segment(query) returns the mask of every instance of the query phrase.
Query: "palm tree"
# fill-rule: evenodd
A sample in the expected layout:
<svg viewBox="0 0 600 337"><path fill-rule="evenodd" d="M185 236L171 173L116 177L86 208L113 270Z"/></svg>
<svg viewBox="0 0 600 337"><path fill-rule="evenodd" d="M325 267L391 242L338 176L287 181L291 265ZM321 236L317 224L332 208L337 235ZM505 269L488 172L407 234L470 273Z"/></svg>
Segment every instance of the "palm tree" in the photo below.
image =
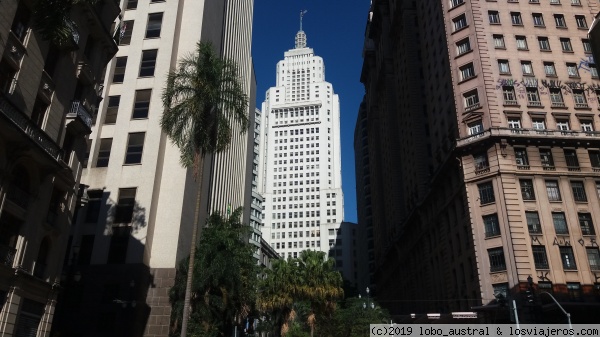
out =
<svg viewBox="0 0 600 337"><path fill-rule="evenodd" d="M298 278L299 278L297 266L293 262L284 260L274 260L271 269L265 269L263 276L259 284L259 293L257 301L257 307L259 311L271 314L275 322L281 336L285 336L289 329L289 323L295 318L296 314L293 306L298 297Z"/></svg>
<svg viewBox="0 0 600 337"><path fill-rule="evenodd" d="M315 327L317 322L317 316L328 315L332 314L335 310L336 300L343 298L344 293L342 288L343 280L340 273L334 270L335 264L335 260L331 258L327 259L326 254L320 251L306 250L300 253L297 263L302 275L299 291L299 296L310 303L310 312L307 319L307 323L311 330L311 337L313 336Z"/></svg>
<svg viewBox="0 0 600 337"><path fill-rule="evenodd" d="M181 59L177 69L168 74L167 83L162 96L164 111L160 122L162 129L181 151L180 162L186 168L193 168L194 179L200 183L197 193L192 232L190 254L182 321L181 337L186 337L189 315L193 267L194 265L202 185L203 163L206 154L220 152L228 148L232 137L232 121L238 125L242 133L247 131L248 120L247 111L248 99L240 82L236 63L231 60L220 58L214 51L211 43L199 42L196 52Z"/></svg>

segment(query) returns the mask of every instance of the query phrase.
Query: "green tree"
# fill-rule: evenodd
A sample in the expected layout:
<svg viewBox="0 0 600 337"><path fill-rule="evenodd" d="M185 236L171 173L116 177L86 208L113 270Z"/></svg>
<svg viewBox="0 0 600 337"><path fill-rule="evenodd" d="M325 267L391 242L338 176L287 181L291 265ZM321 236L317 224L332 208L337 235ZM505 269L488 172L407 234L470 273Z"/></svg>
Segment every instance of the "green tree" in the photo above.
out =
<svg viewBox="0 0 600 337"><path fill-rule="evenodd" d="M312 337L319 317L325 317L332 314L335 310L336 306L336 301L342 298L344 294L342 286L343 282L342 276L339 272L334 270L335 264L335 260L331 258L327 258L326 253L320 251L304 250L297 261L298 268L300 269L301 281L299 289L299 297L304 300L310 303L310 312L307 318L307 323L310 328Z"/></svg>
<svg viewBox="0 0 600 337"><path fill-rule="evenodd" d="M237 208L229 218L223 218L220 213L213 213L209 218L200 240L196 254L194 265L191 305L191 317L189 325L190 336L231 336L236 318L244 319L254 306L256 295L257 275L259 271L253 256L254 249L247 239L251 229L240 222L242 208ZM185 295L186 274L188 265L181 262L175 284L170 291L170 299L174 306L173 315L182 315ZM174 330L172 335L177 334L178 330Z"/></svg>
<svg viewBox="0 0 600 337"><path fill-rule="evenodd" d="M319 325L319 331L321 336L326 337L360 337L369 335L369 324L385 324L390 323L390 314L375 303L375 309L366 307L365 298L361 299L353 297L340 302L337 309L332 317L324 319Z"/></svg>
<svg viewBox="0 0 600 337"><path fill-rule="evenodd" d="M235 122L243 134L247 131L248 119L247 113L248 99L240 82L237 65L233 60L219 58L210 43L199 42L196 52L181 59L177 69L168 74L167 83L162 95L164 111L160 122L162 129L180 150L180 162L186 168L193 168L194 178L200 182L196 197L196 201L190 248L190 256L188 264L185 297L182 318L181 336L186 337L189 316L192 281L192 273L194 262L198 228L200 199L202 187L203 161L206 154L220 152L228 148L233 134L231 122Z"/></svg>
<svg viewBox="0 0 600 337"><path fill-rule="evenodd" d="M34 5L33 12L33 27L39 32L43 39L49 41L58 46L68 44L73 38L73 33L76 26L74 21L70 17L72 7L79 4L86 4L95 5L99 0L37 0ZM103 0L107 2L112 0Z"/></svg>
<svg viewBox="0 0 600 337"><path fill-rule="evenodd" d="M310 330L312 336L317 325L317 320L330 315L335 311L336 301L343 297L342 280L340 273L334 270L334 259L326 259L326 254L322 252L307 250L301 252L299 259L281 260L275 261L271 269L265 270L264 277L261 281L259 287L258 308L261 312L269 314L271 319L276 322L277 332L282 336L286 336L292 327L297 331L301 325L294 322L297 316L306 319L306 323ZM303 310L305 301L308 310Z"/></svg>

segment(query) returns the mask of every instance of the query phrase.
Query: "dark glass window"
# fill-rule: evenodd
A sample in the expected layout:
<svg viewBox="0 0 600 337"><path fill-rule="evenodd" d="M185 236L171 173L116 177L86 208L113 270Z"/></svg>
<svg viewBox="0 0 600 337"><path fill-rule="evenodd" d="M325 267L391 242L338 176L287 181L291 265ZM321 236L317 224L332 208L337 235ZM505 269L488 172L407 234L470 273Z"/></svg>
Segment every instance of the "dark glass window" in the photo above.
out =
<svg viewBox="0 0 600 337"><path fill-rule="evenodd" d="M499 248L488 249L488 253L490 264L490 271L492 272L506 270L506 266L504 254L503 249L502 247L497 247Z"/></svg>
<svg viewBox="0 0 600 337"><path fill-rule="evenodd" d="M136 188L120 188L119 191L118 203L115 207L115 210L113 223L131 223L133 216L134 208L135 204Z"/></svg>
<svg viewBox="0 0 600 337"><path fill-rule="evenodd" d="M103 138L101 139L100 140L100 148L98 153L98 157L96 163L96 167L107 167L109 162L112 144L112 138Z"/></svg>
<svg viewBox="0 0 600 337"><path fill-rule="evenodd" d="M577 201L581 202L585 202L587 201L587 197L585 192L584 183L581 181L571 181L571 185L573 193L574 200Z"/></svg>
<svg viewBox="0 0 600 337"><path fill-rule="evenodd" d="M149 77L154 76L155 67L157 55L157 49L151 50L144 50L142 53L142 58L140 66L139 77Z"/></svg>
<svg viewBox="0 0 600 337"><path fill-rule="evenodd" d="M127 62L127 58L126 56L124 57L118 57L117 56L115 64L116 63L114 72L113 77L113 82L118 83L124 82L123 81Z"/></svg>
<svg viewBox="0 0 600 337"><path fill-rule="evenodd" d="M126 262L126 258L128 245L130 236L131 228L128 226L119 227L113 226L112 229L112 234L107 263L110 264L122 264Z"/></svg>
<svg viewBox="0 0 600 337"><path fill-rule="evenodd" d="M532 250L534 259L535 267L537 269L549 269L549 266L545 248L544 246L539 245L537 246L532 246Z"/></svg>
<svg viewBox="0 0 600 337"><path fill-rule="evenodd" d="M534 211L527 211L529 212L525 212L528 228L529 233L536 234L541 234L542 232L540 220L538 212Z"/></svg>
<svg viewBox="0 0 600 337"><path fill-rule="evenodd" d="M595 235L595 231L591 215L590 213L578 213L579 222L581 230L583 235Z"/></svg>
<svg viewBox="0 0 600 337"><path fill-rule="evenodd" d="M535 200L535 195L534 191L533 182L531 179L520 179L520 184L521 192L523 200Z"/></svg>
<svg viewBox="0 0 600 337"><path fill-rule="evenodd" d="M109 96L105 119L104 122L106 124L112 124L116 123L119 105L120 103L120 96L116 95L117 96Z"/></svg>
<svg viewBox="0 0 600 337"><path fill-rule="evenodd" d="M556 234L567 234L569 233L565 215L563 212L552 212L552 214L553 222Z"/></svg>
<svg viewBox="0 0 600 337"><path fill-rule="evenodd" d="M163 17L163 13L159 13L153 13L149 14L148 18L148 22L146 30L146 34L145 37L148 38L156 38L160 37L162 22Z"/></svg>
<svg viewBox="0 0 600 337"><path fill-rule="evenodd" d="M96 223L98 220L102 204L102 200L103 194L102 190L88 190L88 201L86 214L85 221L87 223Z"/></svg>
<svg viewBox="0 0 600 337"><path fill-rule="evenodd" d="M152 89L145 89L143 90L137 90L135 95L135 99L132 117L134 119L139 119L148 118L148 114Z"/></svg>
<svg viewBox="0 0 600 337"><path fill-rule="evenodd" d="M493 214L489 215L483 216L483 220L485 228L485 236L487 237L491 237L500 235L500 228L498 219L497 214Z"/></svg>
<svg viewBox="0 0 600 337"><path fill-rule="evenodd" d="M492 182L488 182L480 184L479 183L478 187L480 198L480 202L483 206L483 204L493 203L495 200L494 191L493 187Z"/></svg>
<svg viewBox="0 0 600 337"><path fill-rule="evenodd" d="M577 268L572 248L571 246L563 246L559 247L562 262L564 270L576 270Z"/></svg>
<svg viewBox="0 0 600 337"><path fill-rule="evenodd" d="M119 28L121 29L120 34L120 39L119 44L122 45L129 45L131 41L132 32L134 25L134 20L128 20L123 22L122 26Z"/></svg>
<svg viewBox="0 0 600 337"><path fill-rule="evenodd" d="M125 164L137 164L141 163L144 141L145 137L145 133L130 133L129 136L125 161Z"/></svg>

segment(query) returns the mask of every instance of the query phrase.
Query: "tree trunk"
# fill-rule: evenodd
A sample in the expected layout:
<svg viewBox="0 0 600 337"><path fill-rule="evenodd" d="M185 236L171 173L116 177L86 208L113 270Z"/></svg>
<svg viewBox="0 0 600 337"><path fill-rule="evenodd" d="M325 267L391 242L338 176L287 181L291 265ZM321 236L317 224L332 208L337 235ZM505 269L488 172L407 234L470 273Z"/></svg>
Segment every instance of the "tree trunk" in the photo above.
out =
<svg viewBox="0 0 600 337"><path fill-rule="evenodd" d="M198 190L196 197L196 202L194 216L194 222L192 230L192 234L190 251L189 264L187 273L186 288L184 300L184 303L181 332L181 337L186 337L187 333L188 322L190 314L190 306L192 287L192 281L195 258L197 235L199 223L199 219L200 205L203 182L203 173L204 157L201 156L197 179L200 179Z"/></svg>

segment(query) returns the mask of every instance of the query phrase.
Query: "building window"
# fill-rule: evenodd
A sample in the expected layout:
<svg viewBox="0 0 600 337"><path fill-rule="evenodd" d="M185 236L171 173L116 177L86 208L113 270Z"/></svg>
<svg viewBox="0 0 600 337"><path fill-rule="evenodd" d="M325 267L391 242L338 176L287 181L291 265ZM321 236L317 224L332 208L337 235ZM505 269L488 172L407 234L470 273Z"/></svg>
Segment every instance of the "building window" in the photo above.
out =
<svg viewBox="0 0 600 337"><path fill-rule="evenodd" d="M96 167L107 167L108 165L111 151L112 143L112 138L101 138L100 140L100 144L97 161L96 162Z"/></svg>
<svg viewBox="0 0 600 337"><path fill-rule="evenodd" d="M126 4L126 8L127 10L132 9L136 9L137 7L138 0L127 0Z"/></svg>
<svg viewBox="0 0 600 337"><path fill-rule="evenodd" d="M492 24L500 24L500 19L499 12L497 11L488 11L489 23Z"/></svg>
<svg viewBox="0 0 600 337"><path fill-rule="evenodd" d="M534 245L536 246L532 246L532 251L534 259L535 268L538 269L549 269L549 266L545 248L545 246L539 245Z"/></svg>
<svg viewBox="0 0 600 337"><path fill-rule="evenodd" d="M131 41L132 32L134 25L134 20L128 20L123 22L122 26L120 28L120 36L119 45L129 45Z"/></svg>
<svg viewBox="0 0 600 337"><path fill-rule="evenodd" d="M0 92L5 93L11 93L13 89L13 84L16 80L17 71L7 62L5 58L0 59Z"/></svg>
<svg viewBox="0 0 600 337"><path fill-rule="evenodd" d="M461 67L460 66L461 80L464 80L462 81L475 77L475 72L473 63L470 63Z"/></svg>
<svg viewBox="0 0 600 337"><path fill-rule="evenodd" d="M131 223L135 206L136 188L120 188L119 192L117 205L115 206L115 210L113 223Z"/></svg>
<svg viewBox="0 0 600 337"><path fill-rule="evenodd" d="M456 47L457 45L457 55L461 55L467 52L471 51L470 41L469 38L467 38L457 42Z"/></svg>
<svg viewBox="0 0 600 337"><path fill-rule="evenodd" d="M529 106L540 106L542 105L540 99L539 93L537 87L527 87L526 90L527 97Z"/></svg>
<svg viewBox="0 0 600 337"><path fill-rule="evenodd" d="M569 77L580 77L578 72L577 65L574 63L568 63L566 64L567 68L567 72Z"/></svg>
<svg viewBox="0 0 600 337"><path fill-rule="evenodd" d="M475 169L476 172L480 172L488 169L489 165L487 153L482 153L480 154L474 155L474 159Z"/></svg>
<svg viewBox="0 0 600 337"><path fill-rule="evenodd" d="M525 212L528 229L529 234L541 234L542 230L539 216L538 212L534 211L529 211Z"/></svg>
<svg viewBox="0 0 600 337"><path fill-rule="evenodd" d="M535 200L535 194L533 185L533 181L530 179L521 179L519 180L520 184L520 187L523 200Z"/></svg>
<svg viewBox="0 0 600 337"><path fill-rule="evenodd" d="M556 71L555 66L553 62L544 62L544 69L546 76L550 76L552 77L556 76Z"/></svg>
<svg viewBox="0 0 600 337"><path fill-rule="evenodd" d="M541 13L534 13L532 14L534 26L545 26L543 16Z"/></svg>
<svg viewBox="0 0 600 337"><path fill-rule="evenodd" d="M19 3L18 8L14 17L11 29L12 32L19 41L24 44L29 30L29 24L31 16L31 12L24 3Z"/></svg>
<svg viewBox="0 0 600 337"><path fill-rule="evenodd" d="M148 118L150 100L151 96L151 89L144 89L142 90L136 90L135 97L134 107L133 108L132 119L143 119Z"/></svg>
<svg viewBox="0 0 600 337"><path fill-rule="evenodd" d="M464 99L465 109L470 110L468 109L473 109L479 106L479 99L478 95L477 90L473 90L464 94Z"/></svg>
<svg viewBox="0 0 600 337"><path fill-rule="evenodd" d="M514 87L510 86L503 86L503 91L504 105L518 105L515 92Z"/></svg>
<svg viewBox="0 0 600 337"><path fill-rule="evenodd" d="M485 182L487 183L478 184L478 188L480 197L480 204L482 205L492 203L495 201L494 191L493 187L492 182Z"/></svg>
<svg viewBox="0 0 600 337"><path fill-rule="evenodd" d="M566 28L566 22L564 16L561 14L555 14L554 17L555 23L557 28Z"/></svg>
<svg viewBox="0 0 600 337"><path fill-rule="evenodd" d="M577 269L576 262L574 256L573 251L571 246L560 246L559 249L564 270L575 270Z"/></svg>
<svg viewBox="0 0 600 337"><path fill-rule="evenodd" d="M506 270L506 266L503 249L502 247L497 247L499 248L488 249L488 253L490 265L490 271L493 272Z"/></svg>
<svg viewBox="0 0 600 337"><path fill-rule="evenodd" d="M481 120L478 120L478 121L468 124L469 131L469 135L476 135L481 133L485 130L483 130L483 125Z"/></svg>
<svg viewBox="0 0 600 337"><path fill-rule="evenodd" d="M142 133L130 133L129 136L126 155L124 164L137 164L141 163L143 148L144 143L145 133L141 132Z"/></svg>
<svg viewBox="0 0 600 337"><path fill-rule="evenodd" d="M560 38L560 40L562 51L567 52L571 52L573 51L570 39L568 38Z"/></svg>
<svg viewBox="0 0 600 337"><path fill-rule="evenodd" d="M565 215L563 212L552 212L553 223L556 234L567 234L569 233Z"/></svg>
<svg viewBox="0 0 600 337"><path fill-rule="evenodd" d="M523 75L527 76L531 76L534 75L531 61L522 61L521 64Z"/></svg>
<svg viewBox="0 0 600 337"><path fill-rule="evenodd" d="M584 91L576 89L577 90L573 90L573 97L575 104L575 108L587 108L588 106Z"/></svg>
<svg viewBox="0 0 600 337"><path fill-rule="evenodd" d="M162 22L163 17L163 13L162 12L160 13L152 13L148 15L148 20L145 37L148 38L156 38L160 37Z"/></svg>
<svg viewBox="0 0 600 337"><path fill-rule="evenodd" d="M595 64L589 64L589 68L592 78L596 78L596 80L599 76L598 69Z"/></svg>
<svg viewBox="0 0 600 337"><path fill-rule="evenodd" d="M512 25L523 25L522 17L520 12L511 12L510 15L511 15L511 19Z"/></svg>
<svg viewBox="0 0 600 337"><path fill-rule="evenodd" d="M549 40L547 37L538 37L538 41L539 45L541 51L549 51L551 50Z"/></svg>
<svg viewBox="0 0 600 337"><path fill-rule="evenodd" d="M591 44L589 39L582 39L582 43L583 47L585 53L592 53L592 51Z"/></svg>
<svg viewBox="0 0 600 337"><path fill-rule="evenodd" d="M113 82L116 83L122 83L124 79L124 76L127 62L127 58L126 56L124 57L118 57L116 58L114 74L113 75Z"/></svg>
<svg viewBox="0 0 600 337"><path fill-rule="evenodd" d="M112 124L116 123L118 111L118 109L120 102L120 96L116 95L118 96L109 96L108 100L108 104L105 117L104 124Z"/></svg>
<svg viewBox="0 0 600 337"><path fill-rule="evenodd" d="M521 127L521 122L520 118L516 117L509 117L508 120L508 127L512 129L520 129Z"/></svg>
<svg viewBox="0 0 600 337"><path fill-rule="evenodd" d="M525 36L516 36L516 41L517 49L522 50L527 50L528 48L527 41Z"/></svg>
<svg viewBox="0 0 600 337"><path fill-rule="evenodd" d="M507 60L498 60L498 66L500 75L501 74L510 74L510 70L509 61Z"/></svg>
<svg viewBox="0 0 600 337"><path fill-rule="evenodd" d="M556 167L554 165L552 153L550 149L539 149L540 156L542 167L546 170L552 170Z"/></svg>
<svg viewBox="0 0 600 337"><path fill-rule="evenodd" d="M496 296L498 297L502 296L502 298L506 299L508 296L509 288L508 283L502 283L498 284L494 284L492 285L493 289L493 293L496 298Z"/></svg>
<svg viewBox="0 0 600 337"><path fill-rule="evenodd" d="M522 167L528 167L529 165L527 153L526 148L516 148L514 149L515 153L515 158L517 166Z"/></svg>
<svg viewBox="0 0 600 337"><path fill-rule="evenodd" d="M48 110L49 106L46 102L39 98L36 98L34 105L32 109L31 119L39 128L43 128L44 121Z"/></svg>
<svg viewBox="0 0 600 337"><path fill-rule="evenodd" d="M556 126L558 130L565 131L569 131L570 129L569 123L568 119L557 119L556 122Z"/></svg>
<svg viewBox="0 0 600 337"><path fill-rule="evenodd" d="M583 29L587 29L588 27L585 16L581 15L576 15L575 17L576 23L578 28Z"/></svg>
<svg viewBox="0 0 600 337"><path fill-rule="evenodd" d="M142 53L142 58L140 66L139 77L149 77L154 76L155 67L157 55L157 49L151 50L144 50Z"/></svg>
<svg viewBox="0 0 600 337"><path fill-rule="evenodd" d="M590 270L594 270L595 271L600 270L600 252L598 248L592 247L586 247L586 250L590 267Z"/></svg>
<svg viewBox="0 0 600 337"><path fill-rule="evenodd" d="M532 121L532 125L533 129L538 130L544 130L546 129L545 120L540 118L533 118Z"/></svg>
<svg viewBox="0 0 600 337"><path fill-rule="evenodd" d="M595 235L595 231L591 215L590 213L578 213L579 222L582 234L583 235Z"/></svg>
<svg viewBox="0 0 600 337"><path fill-rule="evenodd" d="M575 150L565 149L564 152L566 163L569 170L579 170L579 164L577 155Z"/></svg>
<svg viewBox="0 0 600 337"><path fill-rule="evenodd" d="M464 3L464 0L450 0L450 2L451 8L455 7Z"/></svg>
<svg viewBox="0 0 600 337"><path fill-rule="evenodd" d="M88 201L85 219L85 223L97 223L101 208L102 204L102 200L103 192L102 190L88 190Z"/></svg>
<svg viewBox="0 0 600 337"><path fill-rule="evenodd" d="M484 226L485 230L485 234L486 238L490 237L499 236L500 234L500 228L498 219L497 214L493 214L484 216L483 217Z"/></svg>
<svg viewBox="0 0 600 337"><path fill-rule="evenodd" d="M594 168L600 168L600 151L594 150L589 150L588 153L590 158L591 166Z"/></svg>
<svg viewBox="0 0 600 337"><path fill-rule="evenodd" d="M107 264L121 264L126 263L127 251L131 230L132 229L128 226L121 227L113 226L112 231L111 240L109 250Z"/></svg>
<svg viewBox="0 0 600 337"><path fill-rule="evenodd" d="M453 21L454 31L457 31L467 27L467 20L465 15L463 14L452 20Z"/></svg>
<svg viewBox="0 0 600 337"><path fill-rule="evenodd" d="M560 88L552 88L549 90L550 94L551 102L553 107L563 107L565 106L562 94Z"/></svg>
<svg viewBox="0 0 600 337"><path fill-rule="evenodd" d="M561 201L561 197L559 188L558 183L558 181L554 180L549 180L545 181L546 188L549 201Z"/></svg>
<svg viewBox="0 0 600 337"><path fill-rule="evenodd" d="M505 43L503 35L493 35L494 45L495 48L504 49L505 47Z"/></svg>

